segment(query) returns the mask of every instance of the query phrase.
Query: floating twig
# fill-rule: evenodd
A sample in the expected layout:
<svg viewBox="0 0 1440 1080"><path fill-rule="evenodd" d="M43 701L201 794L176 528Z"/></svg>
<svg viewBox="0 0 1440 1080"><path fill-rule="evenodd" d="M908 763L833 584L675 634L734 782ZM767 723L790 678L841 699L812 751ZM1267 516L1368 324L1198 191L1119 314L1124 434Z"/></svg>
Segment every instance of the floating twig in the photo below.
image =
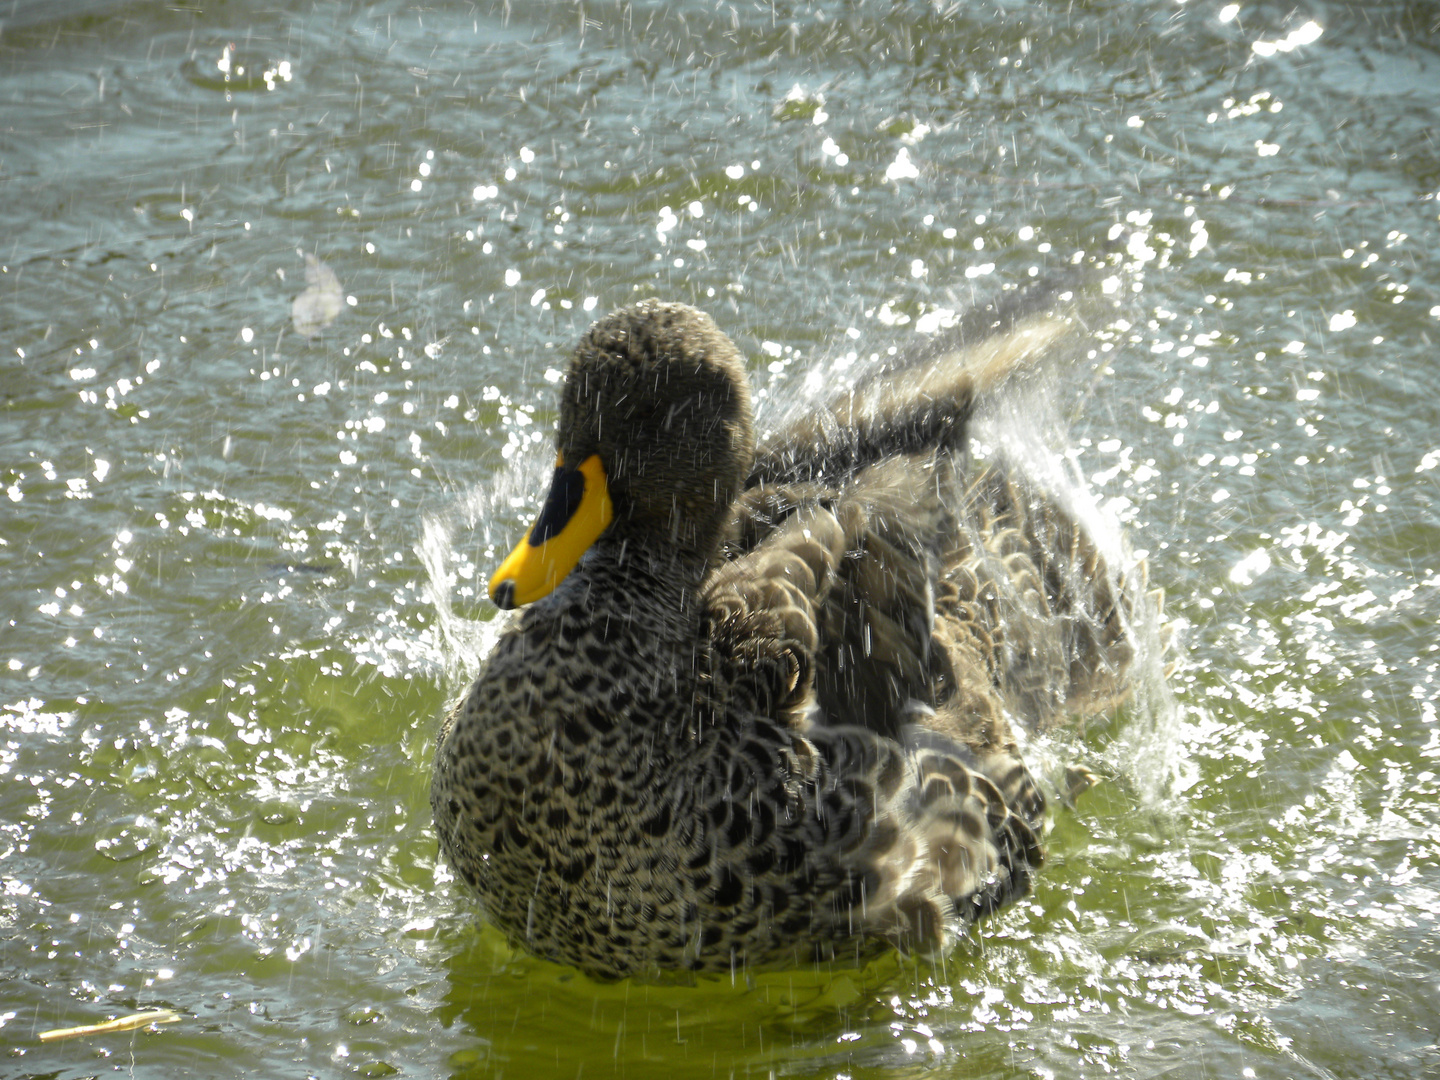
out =
<svg viewBox="0 0 1440 1080"><path fill-rule="evenodd" d="M146 1027L152 1024L164 1024L178 1022L183 1018L170 1009L158 1009L127 1015L96 1024L48 1030L40 1033L39 1038L44 1042L78 1038L92 1035L131 1031Z"/></svg>

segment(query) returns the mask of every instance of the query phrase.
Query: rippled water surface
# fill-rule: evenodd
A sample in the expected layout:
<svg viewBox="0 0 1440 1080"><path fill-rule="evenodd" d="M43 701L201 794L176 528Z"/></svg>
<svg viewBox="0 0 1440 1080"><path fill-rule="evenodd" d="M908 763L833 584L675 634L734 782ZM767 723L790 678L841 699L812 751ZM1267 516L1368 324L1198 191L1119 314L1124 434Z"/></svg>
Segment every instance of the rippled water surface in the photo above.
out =
<svg viewBox="0 0 1440 1080"><path fill-rule="evenodd" d="M1440 737L1436 682L1440 563L1440 8L1423 1L1224 3L1208 0L586 3L47 3L0 0L0 1075L15 1076L574 1076L1423 1077L1440 1071ZM940 312L1075 267L1102 379L1057 375L1057 414L1080 413L1063 445L1052 428L1027 433L1037 447L1061 445L1107 517L1124 523L1178 627L1172 677L1120 717L1036 748L1048 762L1084 761L1107 780L1057 816L1038 890L933 968L902 962L685 985L601 984L508 950L438 864L427 802L432 731L493 630L479 584L533 507L567 346L600 311L652 294L706 306L747 352L767 410L795 401L805 383L928 331ZM153 1008L174 1009L178 1023L44 1044L39 1032Z"/></svg>

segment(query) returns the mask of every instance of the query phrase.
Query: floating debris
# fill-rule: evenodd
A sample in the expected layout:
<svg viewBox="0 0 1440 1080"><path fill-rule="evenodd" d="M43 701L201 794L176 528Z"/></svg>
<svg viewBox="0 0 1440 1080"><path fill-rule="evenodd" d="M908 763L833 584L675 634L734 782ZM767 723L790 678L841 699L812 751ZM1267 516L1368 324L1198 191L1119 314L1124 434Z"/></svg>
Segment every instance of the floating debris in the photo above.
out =
<svg viewBox="0 0 1440 1080"><path fill-rule="evenodd" d="M158 1009L119 1017L112 1020L96 1024L48 1030L40 1033L39 1037L42 1042L65 1040L88 1036L137 1030L153 1025L179 1022L184 1017L168 1009Z"/></svg>
<svg viewBox="0 0 1440 1080"><path fill-rule="evenodd" d="M343 309L344 298L338 278L328 266L313 255L306 253L305 258L307 288L296 297L292 305L292 322L296 332L307 338L313 337L333 323Z"/></svg>

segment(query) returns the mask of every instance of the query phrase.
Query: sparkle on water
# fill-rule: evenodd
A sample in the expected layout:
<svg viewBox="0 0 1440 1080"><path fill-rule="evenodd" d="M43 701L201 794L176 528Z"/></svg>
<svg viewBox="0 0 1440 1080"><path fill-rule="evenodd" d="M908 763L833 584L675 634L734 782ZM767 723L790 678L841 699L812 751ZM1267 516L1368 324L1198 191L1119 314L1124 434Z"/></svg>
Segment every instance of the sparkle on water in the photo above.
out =
<svg viewBox="0 0 1440 1080"><path fill-rule="evenodd" d="M109 0L0 2L0 560L9 604L0 621L0 1034L6 1075L900 1076L931 1068L972 1076L1419 1077L1440 1069L1440 869L1437 689L1440 525L1440 279L1432 253L1440 240L1440 13L1427 3L1057 3L571 2L138 5ZM1078 760L1106 780L1056 816L1038 889L932 968L889 957L868 967L603 986L508 948L438 864L426 799L433 728L495 635L483 583L536 506L567 348L592 317L644 295L707 307L751 357L762 423L840 386L979 299L1077 268L1082 350L1043 408L998 414L980 433L1053 471L1117 545L1119 525L1165 595L1176 672L1161 686L1152 626L1150 674L1122 716L1032 746L1048 775ZM43 1043L38 1034L157 1008L180 1022Z"/></svg>

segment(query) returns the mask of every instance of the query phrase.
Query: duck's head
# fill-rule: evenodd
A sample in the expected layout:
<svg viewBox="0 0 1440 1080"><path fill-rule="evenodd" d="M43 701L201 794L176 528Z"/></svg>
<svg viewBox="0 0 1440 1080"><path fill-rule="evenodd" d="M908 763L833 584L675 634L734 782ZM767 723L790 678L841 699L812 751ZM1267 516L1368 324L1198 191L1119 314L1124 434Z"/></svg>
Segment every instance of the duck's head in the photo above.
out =
<svg viewBox="0 0 1440 1080"><path fill-rule="evenodd" d="M549 494L531 530L491 578L490 597L501 608L515 608L549 594L596 541L635 544L638 551L661 551L700 567L716 550L727 510L742 487L753 460L755 444L748 379L739 351L707 314L685 305L651 300L615 312L593 324L575 349L562 393L555 472Z"/></svg>

